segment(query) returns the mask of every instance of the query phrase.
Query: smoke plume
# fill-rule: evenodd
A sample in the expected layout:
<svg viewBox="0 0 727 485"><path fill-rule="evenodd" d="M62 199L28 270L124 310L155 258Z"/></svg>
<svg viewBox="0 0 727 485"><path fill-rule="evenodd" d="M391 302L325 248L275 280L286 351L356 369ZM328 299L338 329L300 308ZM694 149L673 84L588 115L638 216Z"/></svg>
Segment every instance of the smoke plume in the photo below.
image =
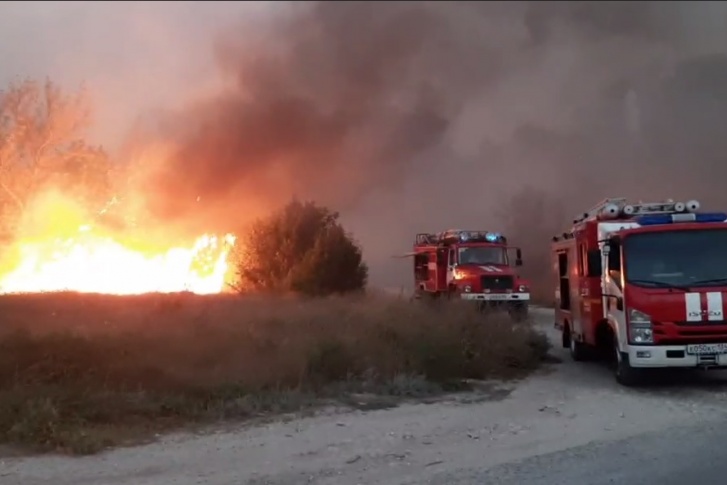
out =
<svg viewBox="0 0 727 485"><path fill-rule="evenodd" d="M148 167L144 182L154 213L162 218L202 225L254 216L294 195L315 199L340 210L363 243L376 281L407 282L409 265L393 267L388 255L408 248L415 232L442 230L454 225L505 230L536 258L543 259L551 233L566 227L571 217L606 196L696 198L707 204L727 203L724 190L727 108L726 6L710 2L582 2L321 2L286 5L270 24L253 35L244 31L224 32L214 50L226 84L220 93L169 115L158 124L155 135L171 148L163 164ZM535 218L532 207L552 210Z"/></svg>

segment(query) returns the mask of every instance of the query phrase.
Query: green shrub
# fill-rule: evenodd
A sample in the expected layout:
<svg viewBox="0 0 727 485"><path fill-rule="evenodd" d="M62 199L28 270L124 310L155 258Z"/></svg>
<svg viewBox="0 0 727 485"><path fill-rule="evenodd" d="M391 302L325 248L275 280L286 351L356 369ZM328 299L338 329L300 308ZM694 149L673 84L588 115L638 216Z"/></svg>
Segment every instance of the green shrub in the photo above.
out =
<svg viewBox="0 0 727 485"><path fill-rule="evenodd" d="M362 251L338 221L338 214L311 202L301 202L294 200L279 211L266 218L257 220L238 242L232 256L233 263L237 268L238 284L240 291L289 292L318 296L356 291L365 288L369 269L362 260Z"/></svg>

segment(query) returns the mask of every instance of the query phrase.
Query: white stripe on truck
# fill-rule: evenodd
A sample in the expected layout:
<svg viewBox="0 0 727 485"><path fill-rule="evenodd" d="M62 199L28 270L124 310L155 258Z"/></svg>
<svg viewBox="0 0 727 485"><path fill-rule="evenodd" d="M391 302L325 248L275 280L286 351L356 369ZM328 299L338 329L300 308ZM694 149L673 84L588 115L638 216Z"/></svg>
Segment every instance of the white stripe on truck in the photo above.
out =
<svg viewBox="0 0 727 485"><path fill-rule="evenodd" d="M701 298L699 293L685 293L686 317L687 321L694 322L702 320L701 305Z"/></svg>
<svg viewBox="0 0 727 485"><path fill-rule="evenodd" d="M723 320L723 300L721 292L707 292L708 320L711 321L719 321Z"/></svg>

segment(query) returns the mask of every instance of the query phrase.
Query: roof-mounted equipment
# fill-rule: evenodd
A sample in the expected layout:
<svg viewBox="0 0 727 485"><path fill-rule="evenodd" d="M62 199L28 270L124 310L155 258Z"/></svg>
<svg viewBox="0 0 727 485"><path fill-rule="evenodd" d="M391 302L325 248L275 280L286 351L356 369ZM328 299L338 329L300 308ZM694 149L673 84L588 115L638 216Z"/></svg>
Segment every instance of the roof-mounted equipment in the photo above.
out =
<svg viewBox="0 0 727 485"><path fill-rule="evenodd" d="M625 198L607 198L602 201L580 216L574 219L574 223L595 219L600 220L608 220L620 218L629 218L648 215L663 215L694 214L700 209L700 203L696 200L690 200L686 202L675 202L671 199L660 202L640 202L636 204L627 204Z"/></svg>

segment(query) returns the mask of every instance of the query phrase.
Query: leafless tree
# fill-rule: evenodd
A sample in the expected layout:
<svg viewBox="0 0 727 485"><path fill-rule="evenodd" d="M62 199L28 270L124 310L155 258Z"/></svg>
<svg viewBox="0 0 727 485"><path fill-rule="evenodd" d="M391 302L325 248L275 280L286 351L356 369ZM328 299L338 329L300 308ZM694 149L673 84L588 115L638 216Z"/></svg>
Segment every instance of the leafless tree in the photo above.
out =
<svg viewBox="0 0 727 485"><path fill-rule="evenodd" d="M110 165L107 155L102 148L88 145L84 139L85 130L89 126L91 110L85 90L81 89L77 93L67 94L51 81L40 82L33 80L26 80L21 82L13 83L0 92L0 212L2 232L12 231L12 227L31 199L43 190L51 187L72 192L75 197L99 203L108 194Z"/></svg>

